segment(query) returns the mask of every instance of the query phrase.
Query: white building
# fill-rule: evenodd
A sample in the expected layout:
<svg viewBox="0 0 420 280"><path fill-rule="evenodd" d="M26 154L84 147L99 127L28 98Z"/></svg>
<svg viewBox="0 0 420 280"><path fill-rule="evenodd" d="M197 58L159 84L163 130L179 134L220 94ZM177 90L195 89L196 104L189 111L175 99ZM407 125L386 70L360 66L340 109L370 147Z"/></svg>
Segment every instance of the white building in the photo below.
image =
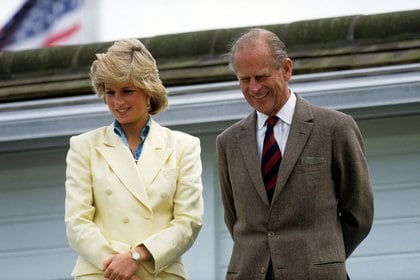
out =
<svg viewBox="0 0 420 280"><path fill-rule="evenodd" d="M291 85L295 91L311 102L346 112L356 119L364 137L375 198L375 218L371 233L347 262L351 279L420 279L420 28L420 10L367 16L354 16L298 22L292 24L264 26L278 34L287 44L289 54L294 61L294 75ZM110 123L112 119L103 102L95 97L89 86L88 69L95 53L104 51L110 43L94 44L0 53L0 279L69 279L76 255L68 248L63 218L64 204L65 157L70 136ZM223 211L220 200L215 153L215 137L226 127L248 114L250 108L243 99L233 75L228 71L225 53L229 42L245 29L229 29L160 36L142 40L157 59L163 81L170 91L170 109L156 117L161 124L196 135L201 138L204 175L205 223L196 243L185 256L186 265L192 280L223 280L230 255L232 243L223 223Z"/></svg>

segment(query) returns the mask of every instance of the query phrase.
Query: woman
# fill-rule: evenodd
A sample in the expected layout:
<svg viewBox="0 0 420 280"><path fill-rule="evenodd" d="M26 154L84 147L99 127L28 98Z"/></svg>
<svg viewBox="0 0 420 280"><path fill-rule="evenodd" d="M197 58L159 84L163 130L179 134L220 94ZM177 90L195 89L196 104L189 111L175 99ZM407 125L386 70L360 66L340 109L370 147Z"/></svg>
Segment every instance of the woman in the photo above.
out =
<svg viewBox="0 0 420 280"><path fill-rule="evenodd" d="M180 256L191 247L201 227L203 212L200 148L199 139L161 126L150 117L165 109L167 105L167 93L159 77L155 60L141 42L135 39L126 39L114 43L106 53L98 54L91 67L90 75L94 91L99 97L103 97L115 120L110 126L98 128L70 139L70 146L67 156L65 216L67 235L70 246L77 252L78 258L72 274L77 279L112 279L188 279Z"/></svg>

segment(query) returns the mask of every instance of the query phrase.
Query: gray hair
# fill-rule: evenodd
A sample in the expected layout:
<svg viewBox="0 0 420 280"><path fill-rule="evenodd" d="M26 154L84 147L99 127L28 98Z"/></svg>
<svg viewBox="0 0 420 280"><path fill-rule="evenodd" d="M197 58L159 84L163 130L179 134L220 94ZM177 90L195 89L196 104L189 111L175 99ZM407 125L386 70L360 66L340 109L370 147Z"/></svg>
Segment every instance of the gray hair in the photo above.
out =
<svg viewBox="0 0 420 280"><path fill-rule="evenodd" d="M234 60L234 58L236 51L247 48L254 48L258 46L265 45L271 53L272 59L272 64L274 68L279 69L283 66L283 62L287 57L286 46L279 38L276 34L270 31L264 29L258 28L254 28L249 31L241 35L231 46L229 54L229 68L232 72L236 73L236 66Z"/></svg>

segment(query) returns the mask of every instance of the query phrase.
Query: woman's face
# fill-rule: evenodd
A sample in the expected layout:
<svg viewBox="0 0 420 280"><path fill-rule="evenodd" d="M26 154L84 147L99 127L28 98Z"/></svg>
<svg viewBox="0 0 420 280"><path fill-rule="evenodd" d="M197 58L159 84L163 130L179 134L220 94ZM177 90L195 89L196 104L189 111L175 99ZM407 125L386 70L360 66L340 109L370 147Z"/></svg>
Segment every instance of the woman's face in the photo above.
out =
<svg viewBox="0 0 420 280"><path fill-rule="evenodd" d="M148 108L149 98L142 90L130 83L119 84L109 83L105 83L105 101L110 111L118 122L123 126L128 125L144 125L148 118Z"/></svg>

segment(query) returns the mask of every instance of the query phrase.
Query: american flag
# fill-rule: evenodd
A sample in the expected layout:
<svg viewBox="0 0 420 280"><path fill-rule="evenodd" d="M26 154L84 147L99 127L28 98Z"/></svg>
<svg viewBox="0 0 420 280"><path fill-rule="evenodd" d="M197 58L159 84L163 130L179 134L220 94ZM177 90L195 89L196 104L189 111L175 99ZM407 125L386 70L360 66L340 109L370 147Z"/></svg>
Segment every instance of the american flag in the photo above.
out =
<svg viewBox="0 0 420 280"><path fill-rule="evenodd" d="M18 50L34 48L42 48L56 45L85 43L86 39L80 36L83 32L81 32L83 19L83 9L84 4L83 0L27 0L15 14L0 31L0 50Z"/></svg>

